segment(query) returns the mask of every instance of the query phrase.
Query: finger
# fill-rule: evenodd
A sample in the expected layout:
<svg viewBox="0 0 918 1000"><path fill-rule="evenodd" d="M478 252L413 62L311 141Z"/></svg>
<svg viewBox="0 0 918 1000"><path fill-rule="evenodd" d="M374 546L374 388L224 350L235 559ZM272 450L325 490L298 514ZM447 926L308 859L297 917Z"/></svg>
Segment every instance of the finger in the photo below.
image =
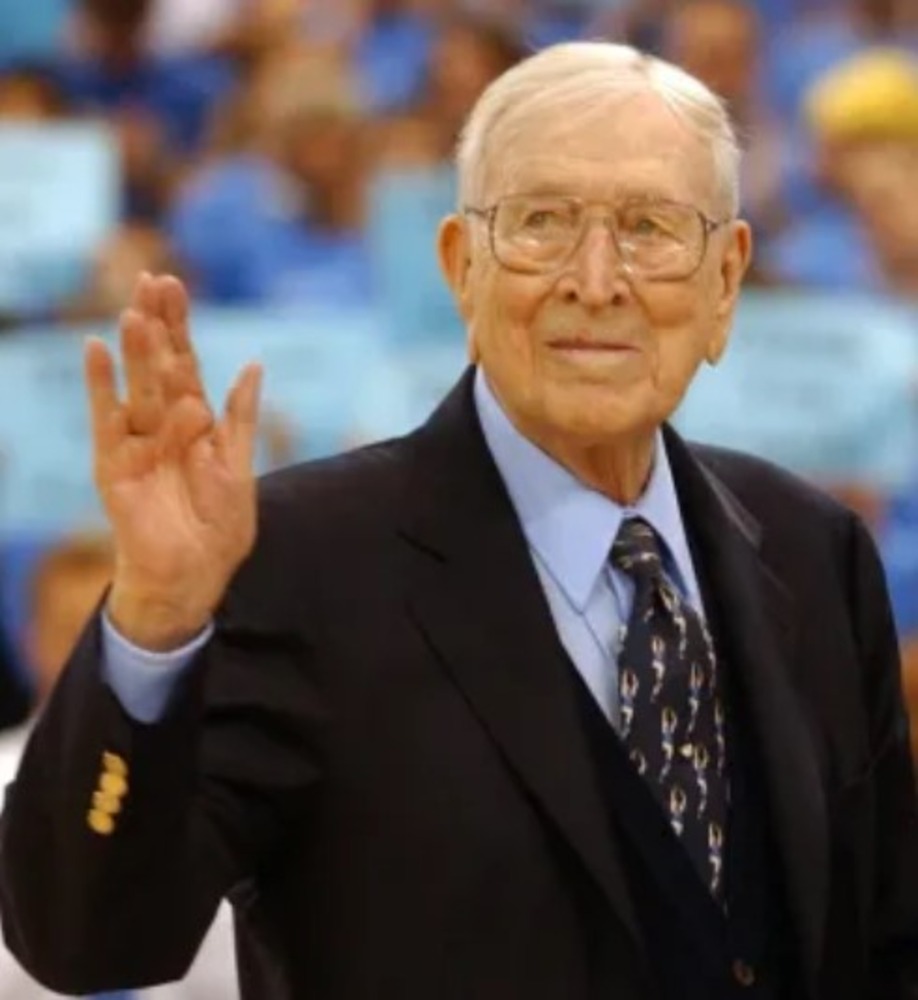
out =
<svg viewBox="0 0 918 1000"><path fill-rule="evenodd" d="M199 361L191 339L189 318L190 308L188 295L182 281L172 276L165 276L159 280L163 319L171 352L166 391L168 399L189 393L204 397L205 391Z"/></svg>
<svg viewBox="0 0 918 1000"><path fill-rule="evenodd" d="M161 455L165 460L182 463L199 440L211 438L214 427L214 418L211 410L201 398L187 396L180 400L170 408L165 420L160 440L161 444Z"/></svg>
<svg viewBox="0 0 918 1000"><path fill-rule="evenodd" d="M84 346L84 372L89 401L91 430L95 454L99 457L117 447L126 436L127 431L124 411L118 395L114 360L106 345L99 337L89 337Z"/></svg>
<svg viewBox="0 0 918 1000"><path fill-rule="evenodd" d="M160 279L143 270L136 283L130 310L140 315L148 325L153 334L156 351L155 363L164 374L171 366L171 350L164 320L164 298Z"/></svg>
<svg viewBox="0 0 918 1000"><path fill-rule="evenodd" d="M258 422L263 375L262 366L252 362L241 371L227 398L224 416L218 431L218 446L226 462L237 475L243 476L250 473L252 469L257 438Z"/></svg>
<svg viewBox="0 0 918 1000"><path fill-rule="evenodd" d="M142 272L137 291L135 308L154 324L157 331L157 346L164 366L168 364L175 350L169 328L169 282L175 280L165 276L155 276L147 272Z"/></svg>
<svg viewBox="0 0 918 1000"><path fill-rule="evenodd" d="M157 318L160 314L160 310L158 286L158 279L148 271L142 271L138 276L134 289L134 293L131 308L148 316Z"/></svg>
<svg viewBox="0 0 918 1000"><path fill-rule="evenodd" d="M189 332L189 299L183 283L176 277L167 274L158 281L162 317L167 327L171 345L177 353L194 353Z"/></svg>
<svg viewBox="0 0 918 1000"><path fill-rule="evenodd" d="M161 424L165 411L160 361L158 354L158 341L162 336L155 323L132 308L123 313L121 324L121 346L127 389L127 417L129 432L139 434L150 434L155 432Z"/></svg>
<svg viewBox="0 0 918 1000"><path fill-rule="evenodd" d="M131 298L126 308L131 309L146 316L155 316L157 312L156 278L149 272L145 270L139 273L133 287Z"/></svg>

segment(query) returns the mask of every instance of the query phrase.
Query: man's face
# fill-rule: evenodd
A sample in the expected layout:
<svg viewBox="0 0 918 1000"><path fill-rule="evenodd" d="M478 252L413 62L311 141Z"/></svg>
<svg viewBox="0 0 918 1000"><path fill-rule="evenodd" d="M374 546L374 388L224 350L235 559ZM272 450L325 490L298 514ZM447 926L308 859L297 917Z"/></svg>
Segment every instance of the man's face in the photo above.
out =
<svg viewBox="0 0 918 1000"><path fill-rule="evenodd" d="M918 141L865 142L836 152L836 162L842 166L838 176L841 192L859 216L884 261L918 261L918 207L913 194L915 177L918 170Z"/></svg>
<svg viewBox="0 0 918 1000"><path fill-rule="evenodd" d="M313 119L301 121L291 142L291 153L288 167L306 183L316 185L324 189L333 186L351 174L357 153L357 134L353 122L329 116L318 116Z"/></svg>
<svg viewBox="0 0 918 1000"><path fill-rule="evenodd" d="M507 67L498 64L499 57L487 39L466 28L456 27L446 31L438 40L431 64L434 92L437 96L439 112L461 120L466 116L489 83Z"/></svg>
<svg viewBox="0 0 918 1000"><path fill-rule="evenodd" d="M490 251L485 220L475 218L446 221L440 236L444 264L468 327L472 354L480 362L505 410L524 433L547 448L558 439L588 447L626 436L643 436L658 426L674 411L702 359L716 360L724 347L740 281L749 257L749 232L745 224L729 224L713 233L697 272L682 281L650 282L626 273L608 228L596 221L567 265L543 274L524 274L502 268ZM695 206L714 220L725 215L710 152L655 96L648 94L621 99L595 112L529 124L503 146L500 161L489 164L485 205L504 195L548 191L613 205L631 197L660 198Z"/></svg>

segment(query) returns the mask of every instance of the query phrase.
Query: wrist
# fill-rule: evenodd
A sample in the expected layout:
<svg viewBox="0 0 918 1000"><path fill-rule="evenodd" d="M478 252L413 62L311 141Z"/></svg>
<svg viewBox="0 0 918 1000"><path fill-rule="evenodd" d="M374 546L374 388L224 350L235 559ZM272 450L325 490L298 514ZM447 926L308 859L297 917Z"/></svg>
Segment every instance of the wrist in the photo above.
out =
<svg viewBox="0 0 918 1000"><path fill-rule="evenodd" d="M140 649L155 653L166 653L179 649L192 641L205 630L212 616L209 608L195 608L193 603L180 600L170 600L121 585L116 581L111 588L106 605L106 612L111 625L126 640Z"/></svg>

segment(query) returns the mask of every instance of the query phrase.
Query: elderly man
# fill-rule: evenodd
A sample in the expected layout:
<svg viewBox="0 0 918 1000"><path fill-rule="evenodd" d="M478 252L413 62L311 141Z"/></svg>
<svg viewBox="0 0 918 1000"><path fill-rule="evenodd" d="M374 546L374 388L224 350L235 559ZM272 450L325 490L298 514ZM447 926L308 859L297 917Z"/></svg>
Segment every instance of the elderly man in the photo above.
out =
<svg viewBox="0 0 918 1000"><path fill-rule="evenodd" d="M918 829L894 635L877 555L855 517L789 476L750 457L686 445L666 423L700 364L721 356L751 247L748 227L736 219L737 146L722 107L706 88L673 67L616 45L579 43L546 50L512 69L488 88L470 117L459 154L463 211L442 224L440 258L467 327L472 366L425 426L406 438L271 476L256 493L251 464L260 372L247 367L216 419L198 383L181 285L144 276L122 324L127 398L116 395L113 360L98 341L86 351L99 487L118 543L117 572L104 609L80 642L8 796L0 855L5 933L22 962L49 985L79 991L181 976L223 894L236 904L243 995L250 1000L561 1000L748 997L823 1000L906 999L918 985Z"/></svg>

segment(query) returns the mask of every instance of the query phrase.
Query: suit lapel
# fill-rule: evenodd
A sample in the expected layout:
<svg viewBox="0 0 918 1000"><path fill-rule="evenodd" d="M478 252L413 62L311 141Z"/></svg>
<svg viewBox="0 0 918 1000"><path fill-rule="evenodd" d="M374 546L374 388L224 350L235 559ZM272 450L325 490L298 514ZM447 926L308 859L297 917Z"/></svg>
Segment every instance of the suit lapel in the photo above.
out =
<svg viewBox="0 0 918 1000"><path fill-rule="evenodd" d="M573 668L557 636L522 530L480 431L472 400L470 372L415 438L416 451L402 534L408 542L409 612L525 792L542 816L566 841L639 945L637 922L608 827L577 711L570 673Z"/></svg>
<svg viewBox="0 0 918 1000"><path fill-rule="evenodd" d="M558 638L514 510L482 436L472 401L472 375L470 371L413 440L413 467L404 506L409 611L522 788L544 818L567 841L639 946L640 934L619 858L611 839L572 692L570 662ZM760 526L712 470L693 455L677 435L667 427L666 442L686 526L715 600L730 663L734 665L744 692L764 766L769 799L810 994L815 997L828 892L828 854L826 807L814 742L792 683L793 629L789 594L759 558Z"/></svg>
<svg viewBox="0 0 918 1000"><path fill-rule="evenodd" d="M790 596L761 560L759 550L761 527L712 470L697 460L675 433L667 428L666 441L687 529L699 554L704 576L717 603L715 617L726 645L729 664L734 668L748 705L764 767L776 838L786 873L789 900L801 949L809 991L815 997L817 973L820 966L828 887L828 833L826 807L816 747L792 682L793 635Z"/></svg>

